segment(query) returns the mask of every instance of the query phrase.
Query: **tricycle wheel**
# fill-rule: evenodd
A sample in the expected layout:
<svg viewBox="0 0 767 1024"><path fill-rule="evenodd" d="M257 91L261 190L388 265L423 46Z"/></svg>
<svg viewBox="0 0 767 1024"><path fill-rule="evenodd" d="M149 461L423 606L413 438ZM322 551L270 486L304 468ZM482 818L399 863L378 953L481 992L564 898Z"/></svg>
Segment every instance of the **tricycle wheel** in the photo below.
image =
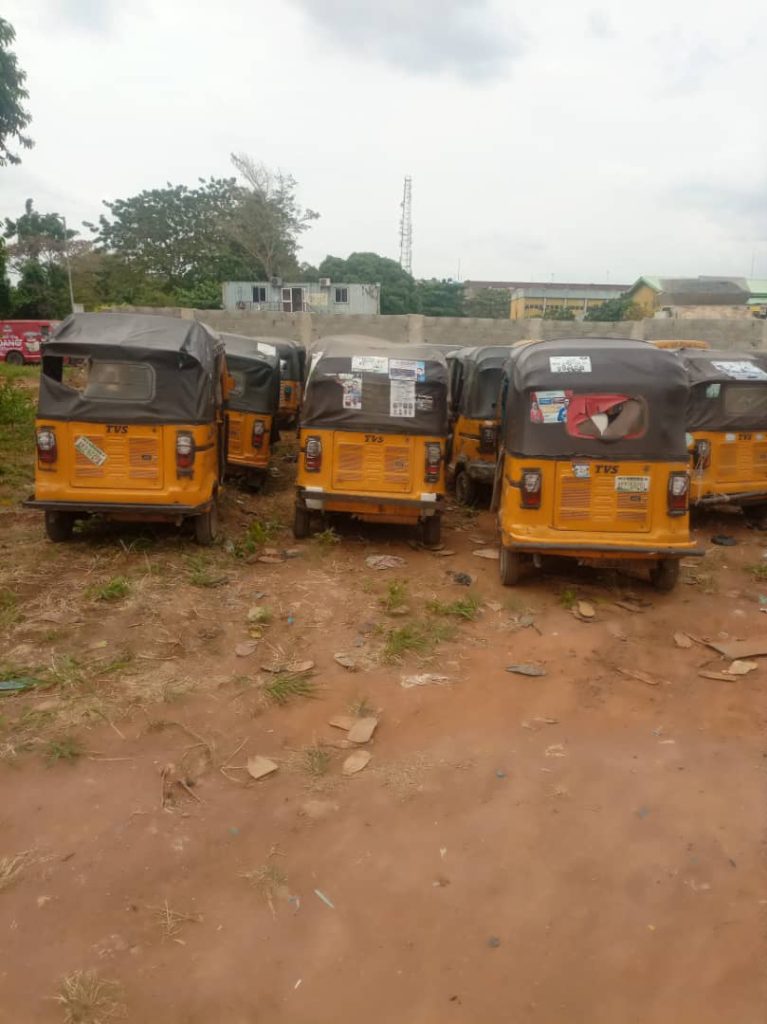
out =
<svg viewBox="0 0 767 1024"><path fill-rule="evenodd" d="M20 352L16 351L9 351L6 357L6 363L10 365L20 366L24 364L24 360L23 356Z"/></svg>
<svg viewBox="0 0 767 1024"><path fill-rule="evenodd" d="M680 572L680 565L678 559L662 559L650 571L650 579L654 588L660 592L669 592L673 590L677 584Z"/></svg>
<svg viewBox="0 0 767 1024"><path fill-rule="evenodd" d="M755 504L757 505L745 506L743 509L743 514L749 524L759 529L763 529L767 528L767 505L763 504Z"/></svg>
<svg viewBox="0 0 767 1024"><path fill-rule="evenodd" d="M45 528L47 536L52 542L57 543L65 542L71 539L75 522L75 518L74 513L58 511L45 511Z"/></svg>
<svg viewBox="0 0 767 1024"><path fill-rule="evenodd" d="M422 523L422 535L423 543L427 546L435 546L440 543L441 535L441 514L435 514L424 519Z"/></svg>
<svg viewBox="0 0 767 1024"><path fill-rule="evenodd" d="M208 510L202 514L194 517L194 530L196 543L201 546L210 546L216 539L218 531L218 524L217 507L215 499Z"/></svg>
<svg viewBox="0 0 767 1024"><path fill-rule="evenodd" d="M507 586L512 586L516 585L520 582L523 575L523 563L522 556L517 552L503 546L502 545L500 554L499 565L500 577L502 585Z"/></svg>
<svg viewBox="0 0 767 1024"><path fill-rule="evenodd" d="M296 504L294 513L293 534L296 539L304 539L308 537L310 532L310 511L302 505Z"/></svg>
<svg viewBox="0 0 767 1024"><path fill-rule="evenodd" d="M476 502L478 494L478 489L474 480L473 480L465 470L458 472L455 483L455 492L458 503L464 506L473 506Z"/></svg>

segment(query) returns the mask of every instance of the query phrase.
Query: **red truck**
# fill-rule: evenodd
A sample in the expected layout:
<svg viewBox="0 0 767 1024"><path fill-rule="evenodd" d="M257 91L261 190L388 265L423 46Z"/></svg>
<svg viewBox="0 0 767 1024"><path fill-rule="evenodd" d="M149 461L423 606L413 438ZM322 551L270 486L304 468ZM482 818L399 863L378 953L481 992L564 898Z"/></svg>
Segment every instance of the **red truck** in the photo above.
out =
<svg viewBox="0 0 767 1024"><path fill-rule="evenodd" d="M41 363L41 343L46 340L59 321L53 320L0 320L0 362L16 365L21 365L31 363Z"/></svg>

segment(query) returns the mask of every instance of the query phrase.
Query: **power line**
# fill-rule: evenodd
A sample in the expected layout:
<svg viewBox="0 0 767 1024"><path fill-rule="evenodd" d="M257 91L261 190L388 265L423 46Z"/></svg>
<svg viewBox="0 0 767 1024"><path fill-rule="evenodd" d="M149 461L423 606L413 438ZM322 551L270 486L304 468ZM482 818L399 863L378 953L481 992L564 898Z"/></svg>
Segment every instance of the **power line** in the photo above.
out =
<svg viewBox="0 0 767 1024"><path fill-rule="evenodd" d="M408 174L404 179L403 197L401 204L400 233L400 265L407 273L412 274L412 177Z"/></svg>

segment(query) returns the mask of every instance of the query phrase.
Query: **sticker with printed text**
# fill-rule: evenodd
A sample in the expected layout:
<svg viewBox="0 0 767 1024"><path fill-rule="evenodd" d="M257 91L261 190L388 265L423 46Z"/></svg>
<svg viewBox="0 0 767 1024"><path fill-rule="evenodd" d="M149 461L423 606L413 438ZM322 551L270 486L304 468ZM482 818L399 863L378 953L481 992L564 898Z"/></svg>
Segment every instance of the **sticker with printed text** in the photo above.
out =
<svg viewBox="0 0 767 1024"><path fill-rule="evenodd" d="M549 356L550 373L591 373L592 369L590 356L584 355L574 355L570 356Z"/></svg>
<svg viewBox="0 0 767 1024"><path fill-rule="evenodd" d="M388 357L365 355L353 356L351 362L352 371L359 372L381 373L386 374L389 370L389 361Z"/></svg>
<svg viewBox="0 0 767 1024"><path fill-rule="evenodd" d="M87 437L83 436L78 436L74 443L75 449L84 457L96 466L101 466L107 459L107 454Z"/></svg>
<svg viewBox="0 0 767 1024"><path fill-rule="evenodd" d="M425 362L421 361L391 358L389 361L389 375L391 379L414 380L422 383L425 379Z"/></svg>
<svg viewBox="0 0 767 1024"><path fill-rule="evenodd" d="M390 416L402 418L415 418L415 381L390 380Z"/></svg>
<svg viewBox="0 0 767 1024"><path fill-rule="evenodd" d="M620 493L648 493L650 488L650 476L617 476L615 479L615 490Z"/></svg>

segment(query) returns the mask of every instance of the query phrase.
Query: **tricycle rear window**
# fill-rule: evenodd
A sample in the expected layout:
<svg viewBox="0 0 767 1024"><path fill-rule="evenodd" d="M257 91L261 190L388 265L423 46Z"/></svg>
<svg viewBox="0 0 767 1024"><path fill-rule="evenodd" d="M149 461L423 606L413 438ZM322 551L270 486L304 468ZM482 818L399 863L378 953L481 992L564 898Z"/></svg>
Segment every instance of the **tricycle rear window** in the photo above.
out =
<svg viewBox="0 0 767 1024"><path fill-rule="evenodd" d="M602 440L606 442L637 439L645 436L648 426L648 408L644 399L616 393L598 393L582 394L569 390L559 391L540 391L531 393L530 412L530 422L545 424L563 424L568 435L572 437Z"/></svg>
<svg viewBox="0 0 767 1024"><path fill-rule="evenodd" d="M83 396L95 400L107 400L133 402L148 402L154 397L155 383L154 367L146 363L91 360L86 365L87 378L82 390Z"/></svg>
<svg viewBox="0 0 767 1024"><path fill-rule="evenodd" d="M723 402L724 411L727 416L737 417L759 418L767 422L767 384L725 384L723 390L724 397Z"/></svg>

